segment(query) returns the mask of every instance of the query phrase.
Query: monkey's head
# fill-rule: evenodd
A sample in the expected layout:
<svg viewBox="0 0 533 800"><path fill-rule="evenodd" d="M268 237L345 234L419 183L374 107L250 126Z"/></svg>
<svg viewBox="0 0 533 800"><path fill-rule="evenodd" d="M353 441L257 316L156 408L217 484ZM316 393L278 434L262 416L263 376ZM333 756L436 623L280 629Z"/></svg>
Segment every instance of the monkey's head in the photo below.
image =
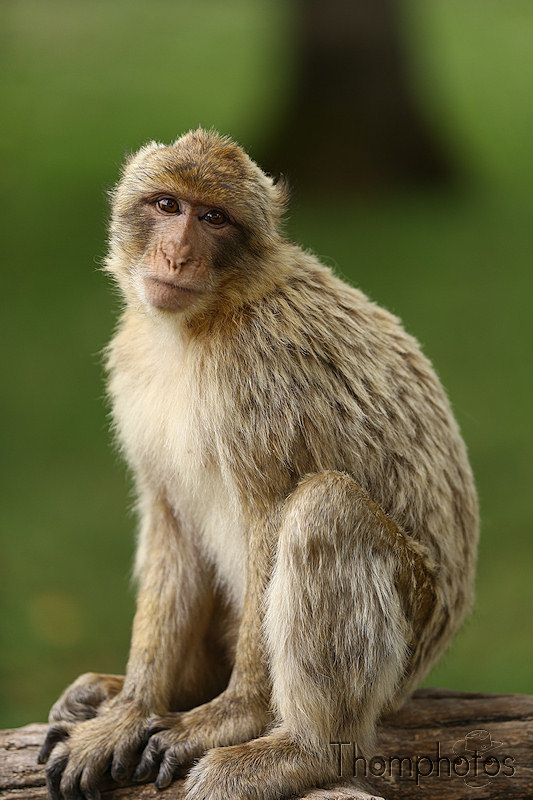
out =
<svg viewBox="0 0 533 800"><path fill-rule="evenodd" d="M224 293L235 298L252 284L265 278L260 271L271 269L273 251L281 244L280 219L285 203L285 186L273 183L234 141L214 133L200 129L187 133L169 146L151 142L126 161L121 179L112 193L110 251L106 266L116 279L128 302L167 312L189 311L207 307L216 297L218 306Z"/></svg>

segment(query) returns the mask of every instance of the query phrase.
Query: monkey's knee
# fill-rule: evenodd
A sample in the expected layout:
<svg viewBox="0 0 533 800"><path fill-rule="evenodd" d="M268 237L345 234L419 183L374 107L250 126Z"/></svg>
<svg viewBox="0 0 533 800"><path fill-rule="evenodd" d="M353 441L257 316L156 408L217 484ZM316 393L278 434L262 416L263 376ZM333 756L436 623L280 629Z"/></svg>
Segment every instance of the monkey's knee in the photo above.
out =
<svg viewBox="0 0 533 800"><path fill-rule="evenodd" d="M280 533L280 549L288 548L288 552L295 548L309 548L309 556L316 552L317 547L323 555L330 545L334 545L337 553L339 546L350 551L356 543L356 535L361 542L361 534L376 526L376 514L380 512L352 477L345 473L337 471L325 471L307 476L302 480L287 502Z"/></svg>
<svg viewBox="0 0 533 800"><path fill-rule="evenodd" d="M332 470L326 470L322 472L313 473L306 476L301 480L289 499L288 507L293 506L297 502L308 501L315 502L338 496L350 496L362 494L362 490L351 476L344 472Z"/></svg>
<svg viewBox="0 0 533 800"><path fill-rule="evenodd" d="M115 696L121 691L123 684L123 676L107 674L86 673L79 676L77 680L66 689L50 710L49 721L54 722L60 721L75 722L86 720L96 716L99 708L104 702Z"/></svg>

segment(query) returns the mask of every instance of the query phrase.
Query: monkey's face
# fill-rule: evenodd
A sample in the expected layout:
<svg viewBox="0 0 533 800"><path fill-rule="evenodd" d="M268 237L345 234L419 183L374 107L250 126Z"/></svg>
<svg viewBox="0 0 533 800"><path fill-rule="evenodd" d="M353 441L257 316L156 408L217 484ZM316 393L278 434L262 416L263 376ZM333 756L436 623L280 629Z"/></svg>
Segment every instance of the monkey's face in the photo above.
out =
<svg viewBox="0 0 533 800"><path fill-rule="evenodd" d="M235 226L226 210L172 194L164 193L144 198L144 216L150 232L149 244L139 265L137 288L142 298L155 308L171 311L183 310L196 303L212 291L216 282L214 278L218 259L236 237Z"/></svg>
<svg viewBox="0 0 533 800"><path fill-rule="evenodd" d="M284 201L283 188L278 188L236 144L216 134L198 130L187 134L168 147L151 142L126 163L122 177L113 194L110 251L106 266L120 284L128 302L141 303L165 312L175 312L204 307L214 298L219 304L227 292L237 296L243 287L249 287L261 270L260 263L267 261L263 256L279 239L278 224Z"/></svg>

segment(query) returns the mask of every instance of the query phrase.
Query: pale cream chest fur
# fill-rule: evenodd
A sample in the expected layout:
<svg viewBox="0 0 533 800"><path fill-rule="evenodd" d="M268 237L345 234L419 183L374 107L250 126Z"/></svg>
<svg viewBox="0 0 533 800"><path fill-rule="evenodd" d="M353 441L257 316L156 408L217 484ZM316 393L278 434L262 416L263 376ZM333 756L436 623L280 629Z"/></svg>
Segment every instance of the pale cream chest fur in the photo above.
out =
<svg viewBox="0 0 533 800"><path fill-rule="evenodd" d="M225 479L216 454L216 444L210 440L209 399L202 395L201 372L197 370L196 354L187 341L174 327L169 327L166 338L161 336L161 320L126 320L112 341L109 350L109 391L113 405L113 416L119 440L135 473L157 491L163 491L183 525L183 534L198 537L210 560L215 564L218 578L238 608L242 608L245 588L246 564L245 554L247 549L245 524L240 515L233 488Z"/></svg>

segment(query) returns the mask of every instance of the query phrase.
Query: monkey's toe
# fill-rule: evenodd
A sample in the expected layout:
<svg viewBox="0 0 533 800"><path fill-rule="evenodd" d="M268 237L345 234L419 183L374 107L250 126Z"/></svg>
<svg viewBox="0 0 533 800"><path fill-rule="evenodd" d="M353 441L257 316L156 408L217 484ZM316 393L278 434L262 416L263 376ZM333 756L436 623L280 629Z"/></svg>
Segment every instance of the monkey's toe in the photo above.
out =
<svg viewBox="0 0 533 800"><path fill-rule="evenodd" d="M133 779L140 782L155 777L155 786L159 789L165 788L176 778L182 776L186 770L186 765L191 763L194 759L204 751L198 744L177 735L175 731L163 730L158 727L158 732L153 734L149 740L144 750L140 761L133 775Z"/></svg>
<svg viewBox="0 0 533 800"><path fill-rule="evenodd" d="M50 800L61 800L61 794L60 787L63 774L68 762L68 753L64 752L60 754L57 754L49 763L46 770L46 781Z"/></svg>
<svg viewBox="0 0 533 800"><path fill-rule="evenodd" d="M46 780L50 800L101 800L100 786L109 759L100 753L88 758L78 758L74 756L68 742L63 740L58 746L50 758L46 770Z"/></svg>
<svg viewBox="0 0 533 800"><path fill-rule="evenodd" d="M160 747L159 742L156 736L152 736L145 748L143 752L139 763L133 774L133 780L140 782L148 780L156 774L164 752Z"/></svg>
<svg viewBox="0 0 533 800"><path fill-rule="evenodd" d="M104 703L119 692L123 684L123 676L92 673L84 673L72 685L67 688L52 707L49 716L50 723L63 721L73 723L84 721L95 717Z"/></svg>
<svg viewBox="0 0 533 800"><path fill-rule="evenodd" d="M56 745L69 737L70 733L70 726L65 722L51 725L48 731L44 742L39 752L37 760L39 764L43 764L47 762L52 751Z"/></svg>

